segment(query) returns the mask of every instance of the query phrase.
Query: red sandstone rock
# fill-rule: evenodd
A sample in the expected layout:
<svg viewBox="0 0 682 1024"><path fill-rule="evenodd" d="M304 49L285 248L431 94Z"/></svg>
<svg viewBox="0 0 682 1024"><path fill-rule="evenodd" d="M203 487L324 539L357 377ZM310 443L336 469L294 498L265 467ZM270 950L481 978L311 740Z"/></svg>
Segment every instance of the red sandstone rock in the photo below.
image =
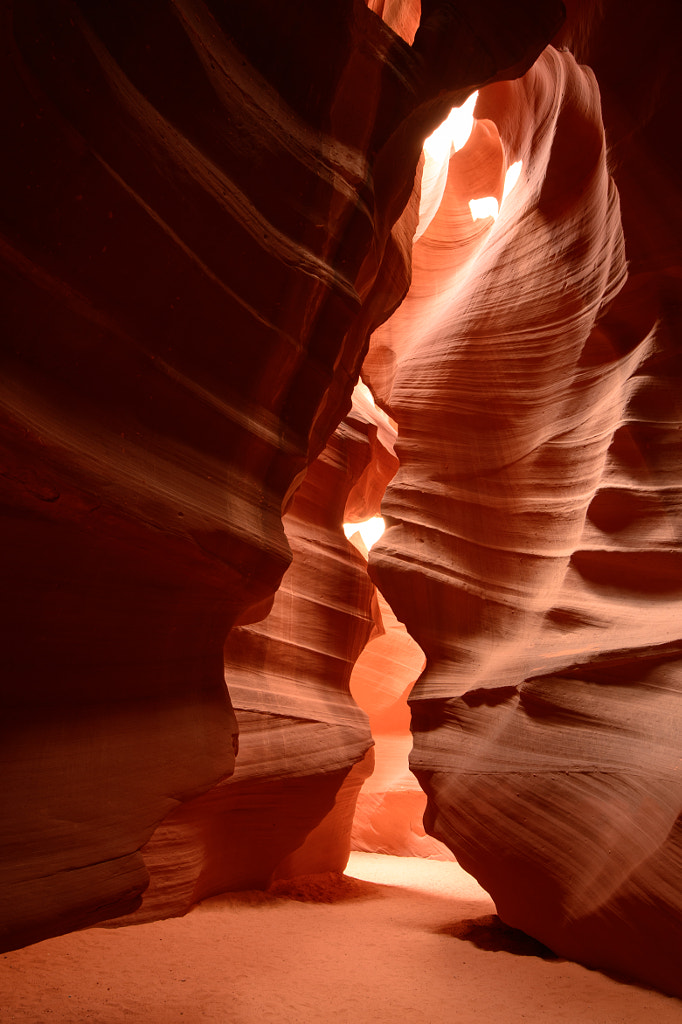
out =
<svg viewBox="0 0 682 1024"><path fill-rule="evenodd" d="M351 849L381 853L449 859L453 856L448 849L425 833L422 819L426 804L426 797L408 767L408 755L411 747L410 718L407 697L424 664L423 652L397 619L381 594L375 591L375 615L377 627L362 650L355 658L349 683L352 696L368 717L374 746L367 756L366 778L358 795L352 822ZM353 413L376 425L377 433L372 449L372 459L350 494L343 514L348 526L378 515L383 494L398 465L394 452L396 430L385 414L377 410L365 386L361 384L355 389ZM361 533L357 532L349 537L366 562L368 552Z"/></svg>
<svg viewBox="0 0 682 1024"><path fill-rule="evenodd" d="M222 644L232 624L262 617L290 558L280 520L306 471L346 412L369 334L397 306L408 282L410 214L396 224L410 198L421 142L450 106L479 83L527 68L558 23L559 4L527 0L510 19L505 5L491 2L482 23L479 3L456 29L448 22L441 46L431 6L413 50L361 3L283 5L262 0L243 5L156 0L148 4L5 0L1 7L3 140L2 235L3 326L2 419L4 754L9 760L2 813L2 944L5 948L134 910L149 879L140 849L171 810L214 788L232 772L236 723L223 683Z"/></svg>
<svg viewBox="0 0 682 1024"><path fill-rule="evenodd" d="M352 849L405 856L419 856L437 859L450 859L450 851L425 833L422 820L427 799L407 765L412 744L408 696L424 665L424 654L395 616L386 601L378 595L383 631L371 638L355 663L350 682L351 692L358 703L367 713L374 742L374 770L360 791L352 830Z"/></svg>
<svg viewBox="0 0 682 1024"><path fill-rule="evenodd" d="M412 692L414 747L411 764L429 797L428 827L490 891L504 920L533 934L561 954L636 977L680 996L679 957L682 911L677 883L682 864L680 718L679 457L679 300L680 258L679 177L667 178L669 143L647 125L653 88L624 131L626 87L607 61L605 34L594 45L595 65L602 59L607 125L613 126L614 168L623 199L624 247L618 194L608 171L597 82L567 54L549 48L523 80L481 89L476 114L497 126L506 162L524 161L520 180L476 246L455 217L428 250L430 227L415 246L414 279L408 298L391 322L375 336L366 371L401 427L396 451L402 463L383 504L392 526L371 553L372 575L427 656L427 667ZM452 159L443 201L462 210L472 186L454 173L462 151ZM666 202L667 228L654 207L660 195ZM476 132L468 159L475 164Z"/></svg>
<svg viewBox="0 0 682 1024"><path fill-rule="evenodd" d="M444 845L424 833L423 816L426 806L426 797L408 766L408 757L412 745L408 696L425 662L423 653L398 620L381 594L376 592L381 628L376 630L355 662L350 681L351 694L368 715L374 745L366 757L369 773L358 795L352 824L351 850L448 860L453 855ZM367 558L367 549L359 532L349 538Z"/></svg>
<svg viewBox="0 0 682 1024"><path fill-rule="evenodd" d="M358 791L372 764L364 758L372 742L367 717L350 696L350 673L375 625L375 592L367 574L365 558L345 538L342 527L349 503L362 518L374 508L396 463L382 441L384 415L374 408L356 387L352 409L309 470L283 521L293 558L265 620L232 629L225 646L225 678L239 726L239 750L233 776L201 796L182 805L162 822L142 851L152 881L134 921L183 912L199 899L233 889L266 888L276 878L345 868L350 848L350 831Z"/></svg>
<svg viewBox="0 0 682 1024"><path fill-rule="evenodd" d="M406 285L405 244L388 236L409 192L421 139L448 100L434 102L415 54L361 4L299 6L296 20L281 4L206 5L189 2L103 5L30 2L2 4L4 151L11 154L3 182L3 589L5 741L13 775L4 788L2 944L15 945L133 909L148 879L139 849L169 810L231 774L235 721L222 684L222 644L232 622L273 593L290 557L280 523L281 509L346 409L368 332L395 307ZM468 90L480 75L468 68L457 86Z"/></svg>
<svg viewBox="0 0 682 1024"><path fill-rule="evenodd" d="M346 409L369 332L398 304L407 282L415 209L408 201L422 136L473 86L528 68L554 17L535 31L537 5L473 5L460 20L446 4L427 3L412 51L360 5L304 5L296 22L287 6L256 2L234 11L192 3L96 5L32 2L2 6L4 149L12 154L3 179L3 560L6 681L3 692L3 943L13 945L134 909L148 878L139 847L184 850L155 863L158 914L210 890L337 857L360 767L322 818L361 744L353 727L336 770L320 757L320 720L240 708L244 773L228 785L236 726L222 683L222 642L231 624L262 617L289 558L280 513ZM400 421L402 469L386 505L393 522L375 571L430 659L415 693L416 765L429 795L432 827L492 892L504 917L566 954L680 992L679 571L679 175L675 151L679 98L672 90L676 7L571 3L560 43L570 45L598 75L621 211L608 176L593 75L552 50L521 83L483 89L472 144L453 158L446 190L416 248L414 289L390 327L378 334L366 371ZM262 862L253 863L266 811L282 812L294 803L318 826L294 854L290 821ZM523 174L496 224L469 222L466 207L478 189L500 198L502 168L522 158ZM415 3L372 4L409 44L417 30ZM230 787L249 842L234 845L222 801ZM358 714L324 690L324 715ZM203 849L226 851L202 861L187 824L203 829ZM274 797L268 774L290 779L286 803ZM629 273L626 283L619 218L623 220Z"/></svg>

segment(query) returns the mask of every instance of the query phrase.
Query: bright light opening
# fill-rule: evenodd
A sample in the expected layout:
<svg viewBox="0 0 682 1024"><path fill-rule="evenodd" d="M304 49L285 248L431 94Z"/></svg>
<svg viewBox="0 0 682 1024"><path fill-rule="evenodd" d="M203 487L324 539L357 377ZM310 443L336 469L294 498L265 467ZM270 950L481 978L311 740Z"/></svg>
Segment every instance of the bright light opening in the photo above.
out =
<svg viewBox="0 0 682 1024"><path fill-rule="evenodd" d="M453 153L463 148L471 135L474 121L473 112L479 92L474 92L461 107L453 107L445 120L424 142L424 166L422 176L419 221L414 240L418 240L428 228L441 203L446 185L450 159Z"/></svg>
<svg viewBox="0 0 682 1024"><path fill-rule="evenodd" d="M449 159L452 153L462 149L468 140L473 129L473 112L478 95L476 90L461 107L453 107L448 117L427 139L424 144L424 150L427 157L440 163Z"/></svg>
<svg viewBox="0 0 682 1024"><path fill-rule="evenodd" d="M481 219L490 218L496 220L499 213L499 204L495 197L489 196L481 198L469 200L469 204L472 220L476 221Z"/></svg>
<svg viewBox="0 0 682 1024"><path fill-rule="evenodd" d="M489 196L468 201L473 221L488 218L497 219L501 205L494 196ZM512 190L519 179L522 168L522 161L517 161L506 170L502 199L502 203Z"/></svg>
<svg viewBox="0 0 682 1024"><path fill-rule="evenodd" d="M351 539L354 534L359 533L368 552L385 531L385 524L384 519L380 516L376 516L362 522L356 523L343 523L344 532L347 538Z"/></svg>
<svg viewBox="0 0 682 1024"><path fill-rule="evenodd" d="M522 170L523 162L520 160L509 166L506 172L502 199L502 203L512 190L519 179Z"/></svg>

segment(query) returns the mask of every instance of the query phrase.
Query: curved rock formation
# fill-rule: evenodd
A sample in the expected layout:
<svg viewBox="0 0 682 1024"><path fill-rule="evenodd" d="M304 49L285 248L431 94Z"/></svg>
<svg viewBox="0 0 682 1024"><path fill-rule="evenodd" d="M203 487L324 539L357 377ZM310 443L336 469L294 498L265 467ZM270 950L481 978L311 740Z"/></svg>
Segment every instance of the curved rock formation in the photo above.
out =
<svg viewBox="0 0 682 1024"><path fill-rule="evenodd" d="M407 279L407 250L389 231L411 189L420 140L443 106L425 86L418 57L361 4L299 4L297 21L275 3L227 6L193 1L109 4L33 1L2 4L3 148L13 156L3 168L2 248L4 321L2 395L3 421L3 754L10 760L2 798L2 945L16 945L132 910L149 880L139 849L170 810L232 773L236 723L224 688L222 646L229 628L248 608L271 597L290 558L280 521L282 508L347 408L368 332L398 303ZM385 152L398 128L411 143ZM383 158L391 171L373 174Z"/></svg>
<svg viewBox="0 0 682 1024"><path fill-rule="evenodd" d="M374 767L371 775L364 783L359 795L352 830L352 850L435 859L453 859L450 851L426 833L423 825L426 797L407 765L412 744L408 696L424 665L424 654L395 616L385 599L378 593L383 632L371 638L355 663L350 682L351 692L358 703L368 714L374 745Z"/></svg>
<svg viewBox="0 0 682 1024"><path fill-rule="evenodd" d="M606 148L596 75L566 52L550 48L521 81L482 88L476 108L479 125L466 148L451 158L442 204L415 246L413 285L401 309L375 336L364 372L399 424L399 469L382 506L391 526L370 554L371 575L427 655L427 666L411 694L415 738L411 765L429 797L428 826L491 893L505 922L529 932L561 954L636 977L680 996L679 951L682 932L680 814L682 808L680 664L682 649L679 535L679 373L680 205L665 123L674 106L671 95L662 100L660 67L642 101L628 111L624 79L605 58L607 33L593 30L591 58L605 86ZM473 186L459 163L476 164L478 147L485 172L522 161L521 175L494 222L462 229ZM502 175L492 175L491 194L499 198ZM619 196L609 172L609 159L621 191L623 235ZM633 47L637 28L626 28Z"/></svg>
<svg viewBox="0 0 682 1024"><path fill-rule="evenodd" d="M225 677L239 728L239 749L233 775L202 795L182 804L159 825L141 852L152 880L139 911L123 923L182 913L207 896L234 889L265 888L277 877L343 869L347 863L355 801L364 777L371 771L371 739L367 718L350 696L349 681L353 666L375 626L375 592L367 574L365 558L345 539L342 527L348 506L362 519L376 508L396 463L382 442L384 415L369 404L360 387L355 389L352 408L308 471L285 516L284 527L293 558L264 620L232 629L225 645Z"/></svg>
<svg viewBox="0 0 682 1024"><path fill-rule="evenodd" d="M289 558L280 522L281 504L341 413L361 342L342 343L362 304L355 285L369 246L381 241L373 227L366 157L329 126L326 110L296 110L257 70L259 51L248 31L220 25L208 7L192 4L116 5L4 4L3 103L11 104L6 142L15 179L3 182L3 299L6 311L3 353L3 558L5 645L3 749L10 765L4 789L2 943L14 945L131 910L149 879L138 849L169 810L232 772L235 721L223 683L222 642L237 614L273 592ZM360 228L357 244L343 256L345 231ZM334 52L342 66L354 50L345 38ZM378 90L385 65L378 58L371 81ZM382 245L363 276L376 277ZM273 161L277 164L278 198L272 197Z"/></svg>
<svg viewBox="0 0 682 1024"><path fill-rule="evenodd" d="M425 166L412 291L391 322L376 332L364 370L399 425L401 466L385 502L390 529L372 557L375 577L429 660L413 692L414 769L429 795L429 827L490 890L504 918L564 954L679 993L682 774L680 770L680 300L682 224L676 149L676 5L569 1L566 28L528 71L561 19L561 3L423 0L382 0L239 5L202 0L102 3L91 0L6 0L1 7L3 90L2 290L3 763L1 940L4 948L135 911L153 872L145 915L174 912L209 892L342 863L369 735L347 692L352 663L372 627L372 589L338 529L352 462L373 432L357 409L321 456L348 409L370 335L399 304L407 286L417 214L413 178L425 136L479 85L473 137L441 170ZM357 516L376 501L375 479L362 473L350 501ZM498 219L472 220L469 202L489 196L502 206ZM287 510L290 547L300 553L276 602L272 599L292 556L280 521ZM323 546L340 582L310 567ZM224 684L223 642L234 625L227 652L236 717ZM274 662L285 667L280 688L261 687ZM343 615L333 614L341 592L354 595ZM513 190L506 171L522 166Z"/></svg>

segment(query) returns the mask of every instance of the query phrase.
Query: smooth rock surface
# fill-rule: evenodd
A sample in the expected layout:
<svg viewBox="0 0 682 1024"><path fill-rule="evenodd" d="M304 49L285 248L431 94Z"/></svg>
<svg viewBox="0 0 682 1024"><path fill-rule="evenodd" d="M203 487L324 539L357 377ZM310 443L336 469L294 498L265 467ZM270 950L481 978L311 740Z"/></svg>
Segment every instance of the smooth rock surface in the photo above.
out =
<svg viewBox="0 0 682 1024"><path fill-rule="evenodd" d="M425 663L424 653L407 632L404 625L398 621L384 598L377 594L383 631L371 637L355 663L350 681L351 692L358 703L367 713L374 743L372 775L364 782L358 798L351 835L352 850L410 857L416 856L437 859L452 859L453 855L444 845L425 833L423 819L427 798L409 768L408 759L412 747L411 720L408 697Z"/></svg>
<svg viewBox="0 0 682 1024"><path fill-rule="evenodd" d="M630 975L680 996L682 748L679 431L680 219L679 179L664 126L677 97L662 4L657 18L640 9L630 23L610 4L604 20L568 21L563 37L594 62L597 75L565 52L550 47L522 80L482 88L475 110L479 122L466 148L452 157L442 200L415 246L413 284L397 315L375 334L364 374L399 424L399 468L382 506L391 526L370 553L371 574L427 657L427 666L411 693L414 739L412 766L429 797L427 825L492 894L502 918L566 956ZM478 193L462 165L475 166L479 151L484 173L522 161L521 177L484 230L465 220L466 205ZM637 28L658 47L659 65L648 54L639 77L618 64L608 25L627 53L639 53ZM604 83L605 142L598 84ZM644 93L631 107L637 79Z"/></svg>
<svg viewBox="0 0 682 1024"><path fill-rule="evenodd" d="M185 802L161 823L141 852L153 880L136 915L121 922L148 920L168 913L184 913L200 898L231 890L265 888L276 878L325 870L343 871L350 851L350 833L358 790L372 769L371 736L367 717L350 695L349 680L359 654L376 627L376 592L367 574L366 560L346 538L342 527L349 508L362 520L375 510L396 461L383 444L386 416L373 406L360 385L354 391L352 408L308 471L285 516L284 527L293 558L265 619L232 629L225 645L225 679L239 727L239 748L233 775L196 799Z"/></svg>

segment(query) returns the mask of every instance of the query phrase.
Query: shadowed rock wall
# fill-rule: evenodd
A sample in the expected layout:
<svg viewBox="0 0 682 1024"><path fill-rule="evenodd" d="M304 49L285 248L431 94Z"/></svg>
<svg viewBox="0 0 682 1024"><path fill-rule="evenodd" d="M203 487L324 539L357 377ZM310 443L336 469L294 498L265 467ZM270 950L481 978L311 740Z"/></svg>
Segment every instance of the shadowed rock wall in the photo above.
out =
<svg viewBox="0 0 682 1024"><path fill-rule="evenodd" d="M223 643L232 624L262 617L290 558L280 518L310 464L346 412L370 332L397 306L408 282L410 227L390 232L410 197L422 141L451 105L482 81L526 70L560 20L559 5L525 4L513 32L501 16L488 22L494 50L464 25L458 33L459 62L448 25L444 50L431 31L412 49L360 2L300 3L294 8L263 0L237 5L187 0L103 4L89 0L5 0L0 7L3 149L13 157L3 164L0 251L2 262L2 484L3 759L1 944L6 948L133 911L149 879L140 849L168 813L232 774L237 725L223 681Z"/></svg>

